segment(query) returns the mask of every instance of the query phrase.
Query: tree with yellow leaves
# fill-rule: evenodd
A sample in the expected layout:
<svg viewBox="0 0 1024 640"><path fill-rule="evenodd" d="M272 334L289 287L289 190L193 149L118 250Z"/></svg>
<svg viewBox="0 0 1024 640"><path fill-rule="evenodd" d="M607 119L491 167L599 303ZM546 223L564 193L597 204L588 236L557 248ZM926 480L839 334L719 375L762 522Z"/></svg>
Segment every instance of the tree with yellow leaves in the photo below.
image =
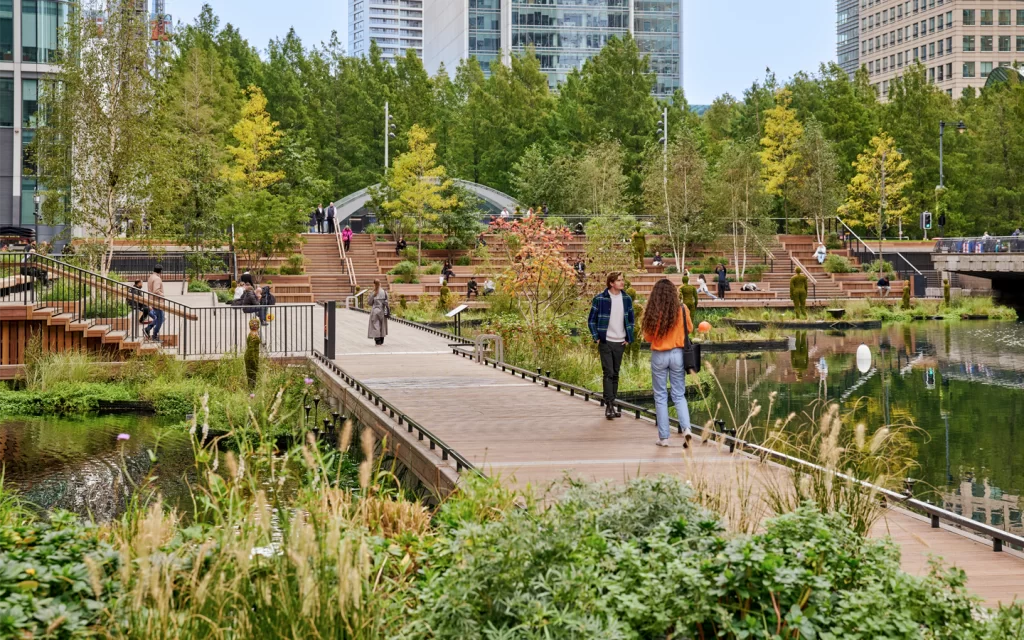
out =
<svg viewBox="0 0 1024 640"><path fill-rule="evenodd" d="M802 139L804 130L797 117L796 111L790 107L792 95L788 89L782 89L776 93L775 106L765 112L764 136L760 140L761 148L762 174L765 185L765 194L782 197L784 212L788 187L797 180L796 171L800 158L798 149Z"/></svg>
<svg viewBox="0 0 1024 640"><path fill-rule="evenodd" d="M897 150L895 140L884 131L872 138L868 146L853 165L857 171L847 187L847 199L840 209L840 213L850 221L869 229L877 230L879 239L879 263L882 264L882 240L885 228L889 221L905 220L911 208L911 203L906 192L913 182L913 177L909 167L910 162Z"/></svg>
<svg viewBox="0 0 1024 640"><path fill-rule="evenodd" d="M424 227L428 227L436 223L439 213L458 206L458 196L444 196L451 191L451 182L448 178L444 167L438 164L435 149L437 144L429 142L429 133L420 125L413 125L408 134L409 151L399 156L387 172L384 183L388 199L380 205L390 221L390 227L396 229L414 226L417 233L417 254L422 255L422 235Z"/></svg>
<svg viewBox="0 0 1024 640"><path fill-rule="evenodd" d="M265 162L280 152L277 148L283 134L278 128L279 123L272 121L266 109L268 100L258 86L250 86L246 92L248 99L241 109L241 118L232 129L232 134L239 144L236 146L228 145L228 151L233 161L226 170L226 177L230 182L247 187L252 190L263 190L286 177L283 171L267 171L262 168Z"/></svg>

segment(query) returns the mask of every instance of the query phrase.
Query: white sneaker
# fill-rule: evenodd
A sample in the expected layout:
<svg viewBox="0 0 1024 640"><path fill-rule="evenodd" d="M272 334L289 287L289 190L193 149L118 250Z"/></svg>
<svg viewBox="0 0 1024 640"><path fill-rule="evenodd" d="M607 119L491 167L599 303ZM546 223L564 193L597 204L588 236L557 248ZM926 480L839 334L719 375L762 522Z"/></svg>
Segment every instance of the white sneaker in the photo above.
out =
<svg viewBox="0 0 1024 640"><path fill-rule="evenodd" d="M665 447L669 447L669 440L667 439L659 439L657 443L655 444L658 446Z"/></svg>

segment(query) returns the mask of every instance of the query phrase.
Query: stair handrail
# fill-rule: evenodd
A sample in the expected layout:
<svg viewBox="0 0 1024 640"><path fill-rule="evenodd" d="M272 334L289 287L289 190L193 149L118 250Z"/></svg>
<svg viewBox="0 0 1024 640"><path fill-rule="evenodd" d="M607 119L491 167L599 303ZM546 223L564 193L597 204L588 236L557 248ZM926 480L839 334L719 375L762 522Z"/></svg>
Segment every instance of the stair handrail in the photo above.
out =
<svg viewBox="0 0 1024 640"><path fill-rule="evenodd" d="M871 248L869 244L862 239L837 215L836 220L845 228L847 232L855 238L873 256L879 255ZM900 252L895 249L889 253L898 257L918 275L923 275L921 271ZM909 274L909 271L904 270L897 270L897 274L901 271ZM844 245L846 249L849 247Z"/></svg>
<svg viewBox="0 0 1024 640"><path fill-rule="evenodd" d="M795 256L790 253L790 259L794 266L799 267L812 285L816 285L818 283L816 279L799 260Z"/></svg>
<svg viewBox="0 0 1024 640"><path fill-rule="evenodd" d="M335 236L342 262L346 269L350 286L355 290L356 284L353 271L353 266L351 260L347 255L341 233L342 232L341 225L336 223L334 227Z"/></svg>

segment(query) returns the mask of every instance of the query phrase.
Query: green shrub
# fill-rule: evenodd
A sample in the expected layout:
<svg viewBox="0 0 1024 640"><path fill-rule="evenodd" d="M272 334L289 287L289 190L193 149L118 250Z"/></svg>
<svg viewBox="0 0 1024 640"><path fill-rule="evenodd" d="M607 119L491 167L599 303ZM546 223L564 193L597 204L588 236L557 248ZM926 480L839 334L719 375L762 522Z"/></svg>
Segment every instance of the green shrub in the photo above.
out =
<svg viewBox="0 0 1024 640"><path fill-rule="evenodd" d="M407 246L401 253L401 255L405 260L413 262L414 264L418 262L419 258L419 254L418 250L416 246Z"/></svg>
<svg viewBox="0 0 1024 640"><path fill-rule="evenodd" d="M550 216L550 215L544 219L545 225L553 229L564 228L568 227L568 224L564 218L557 216Z"/></svg>
<svg viewBox="0 0 1024 640"><path fill-rule="evenodd" d="M677 274L679 273L678 268L674 265L669 265L664 268L664 273L667 274Z"/></svg>
<svg viewBox="0 0 1024 640"><path fill-rule="evenodd" d="M392 281L395 283L419 283L417 275L418 266L413 262L409 261L404 261L399 263L388 272L389 275L396 276Z"/></svg>
<svg viewBox="0 0 1024 640"><path fill-rule="evenodd" d="M230 303L233 299L233 289L223 289L219 288L214 290L215 294L219 302L225 304Z"/></svg>
<svg viewBox="0 0 1024 640"><path fill-rule="evenodd" d="M825 259L823 266L824 270L828 273L851 273L856 270L846 257L835 254L828 254Z"/></svg>
<svg viewBox="0 0 1024 640"><path fill-rule="evenodd" d="M421 269L421 272L426 275L437 275L441 273L443 264L439 262L432 262L429 263Z"/></svg>
<svg viewBox="0 0 1024 640"><path fill-rule="evenodd" d="M470 266L472 263L472 258L466 254L462 256L455 257L454 264L458 266Z"/></svg>
<svg viewBox="0 0 1024 640"><path fill-rule="evenodd" d="M830 232L826 238L825 243L826 248L830 250L834 250L842 248L842 243L839 236L836 232Z"/></svg>
<svg viewBox="0 0 1024 640"><path fill-rule="evenodd" d="M287 259L287 264L281 267L280 272L281 275L302 275L304 272L304 257L300 254L294 254Z"/></svg>
<svg viewBox="0 0 1024 640"><path fill-rule="evenodd" d="M85 306L81 317L86 319L101 318L119 318L128 315L129 311L128 307L126 303L112 298L103 298L93 302L88 302Z"/></svg>
<svg viewBox="0 0 1024 640"><path fill-rule="evenodd" d="M877 259L873 261L862 265L862 271L869 274L869 280L871 274L878 274L880 270L884 270L885 273L891 276L894 272L892 263L888 261L881 261Z"/></svg>
<svg viewBox="0 0 1024 640"><path fill-rule="evenodd" d="M73 301L88 297L91 292L91 288L76 280L66 279L59 279L39 294L40 301Z"/></svg>
<svg viewBox="0 0 1024 640"><path fill-rule="evenodd" d="M212 291L212 288L209 283L203 280L194 280L189 282L188 291L191 293L203 293Z"/></svg>

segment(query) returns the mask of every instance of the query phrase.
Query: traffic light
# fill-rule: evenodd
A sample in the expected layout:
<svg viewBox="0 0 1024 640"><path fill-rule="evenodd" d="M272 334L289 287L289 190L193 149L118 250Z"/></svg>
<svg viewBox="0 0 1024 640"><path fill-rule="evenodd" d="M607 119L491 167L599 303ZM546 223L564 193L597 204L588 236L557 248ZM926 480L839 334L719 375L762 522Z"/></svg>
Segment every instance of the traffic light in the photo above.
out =
<svg viewBox="0 0 1024 640"><path fill-rule="evenodd" d="M945 213L941 213L938 217L937 221L939 228L943 228L946 224L946 217Z"/></svg>
<svg viewBox="0 0 1024 640"><path fill-rule="evenodd" d="M932 213L927 211L923 211L921 215L921 225L922 229L927 230L932 230Z"/></svg>

